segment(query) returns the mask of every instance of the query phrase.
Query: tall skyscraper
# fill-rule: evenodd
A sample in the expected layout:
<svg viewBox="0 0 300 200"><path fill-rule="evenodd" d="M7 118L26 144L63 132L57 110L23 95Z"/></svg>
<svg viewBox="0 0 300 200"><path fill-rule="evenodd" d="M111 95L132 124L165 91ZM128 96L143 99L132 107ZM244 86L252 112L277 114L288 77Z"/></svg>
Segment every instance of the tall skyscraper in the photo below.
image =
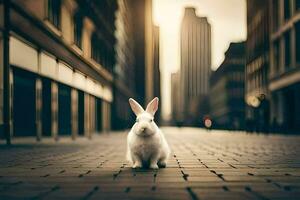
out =
<svg viewBox="0 0 300 200"><path fill-rule="evenodd" d="M211 72L211 27L206 17L198 17L195 12L195 8L191 7L186 8L181 26L181 58L180 81L180 98L179 103L182 110L178 111L182 114L178 117L187 124L193 124L201 122L202 118L206 111L201 108L201 104L209 92L209 80Z"/></svg>

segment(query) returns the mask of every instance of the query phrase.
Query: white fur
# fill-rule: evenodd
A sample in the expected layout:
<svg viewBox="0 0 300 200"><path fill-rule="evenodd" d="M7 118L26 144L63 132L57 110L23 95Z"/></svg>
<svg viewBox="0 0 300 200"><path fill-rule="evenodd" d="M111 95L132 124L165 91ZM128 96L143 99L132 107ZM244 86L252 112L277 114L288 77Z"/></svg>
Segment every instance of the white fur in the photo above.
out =
<svg viewBox="0 0 300 200"><path fill-rule="evenodd" d="M159 167L166 167L168 157L170 153L170 149L168 144L162 132L155 123L153 119L158 107L158 98L154 98L148 105L146 111L133 99L129 99L130 106L137 117L136 123L134 124L127 137L127 158L129 162L131 162L133 168L148 167L155 169Z"/></svg>

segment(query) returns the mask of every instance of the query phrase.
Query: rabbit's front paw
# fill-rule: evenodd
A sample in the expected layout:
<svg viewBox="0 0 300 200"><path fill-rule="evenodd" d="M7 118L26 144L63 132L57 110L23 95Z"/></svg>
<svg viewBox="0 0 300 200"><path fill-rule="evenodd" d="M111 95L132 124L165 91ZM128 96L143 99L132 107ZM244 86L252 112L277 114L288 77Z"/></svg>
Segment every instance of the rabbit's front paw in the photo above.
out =
<svg viewBox="0 0 300 200"><path fill-rule="evenodd" d="M166 165L166 161L160 161L159 160L158 165L160 168L165 168L167 164Z"/></svg>
<svg viewBox="0 0 300 200"><path fill-rule="evenodd" d="M135 162L132 167L132 168L136 169L134 168L142 168L142 166L141 162Z"/></svg>
<svg viewBox="0 0 300 200"><path fill-rule="evenodd" d="M158 163L154 163L150 165L150 168L153 169L158 169L159 168L157 164Z"/></svg>

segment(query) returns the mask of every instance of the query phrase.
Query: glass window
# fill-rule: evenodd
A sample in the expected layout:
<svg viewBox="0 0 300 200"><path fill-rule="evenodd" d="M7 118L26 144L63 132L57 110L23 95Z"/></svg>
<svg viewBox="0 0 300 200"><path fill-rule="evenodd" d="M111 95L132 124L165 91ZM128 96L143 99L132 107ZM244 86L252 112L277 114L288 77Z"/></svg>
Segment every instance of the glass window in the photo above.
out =
<svg viewBox="0 0 300 200"><path fill-rule="evenodd" d="M300 0L295 0L295 5L296 11L300 11Z"/></svg>
<svg viewBox="0 0 300 200"><path fill-rule="evenodd" d="M100 53L99 58L100 56L99 63L104 67L106 67L106 55L105 54L106 52L102 43L101 42L103 41L100 40L98 41L100 46L99 51L99 55Z"/></svg>
<svg viewBox="0 0 300 200"><path fill-rule="evenodd" d="M91 43L91 55L92 59L99 63L100 63L100 55L99 40L95 32L92 36Z"/></svg>
<svg viewBox="0 0 300 200"><path fill-rule="evenodd" d="M55 26L60 29L60 12L61 4L61 0L48 0L48 20Z"/></svg>
<svg viewBox="0 0 300 200"><path fill-rule="evenodd" d="M276 40L274 43L274 59L273 57L274 61L274 70L275 74L277 74L279 70L280 59L279 50L279 40Z"/></svg>
<svg viewBox="0 0 300 200"><path fill-rule="evenodd" d="M92 44L91 55L92 59L96 61L98 63L102 65L102 67L106 68L107 70L112 71L112 69L114 62L114 51L109 49L107 45L104 40L100 37L97 36L96 33L94 33L91 40Z"/></svg>
<svg viewBox="0 0 300 200"><path fill-rule="evenodd" d="M290 32L286 32L284 35L285 51L285 67L288 68L289 68L291 63L290 64L291 59L291 55L290 48L291 50L290 42L291 44L290 39Z"/></svg>
<svg viewBox="0 0 300 200"><path fill-rule="evenodd" d="M284 19L287 20L289 19L291 15L290 4L291 1L289 0L284 0Z"/></svg>
<svg viewBox="0 0 300 200"><path fill-rule="evenodd" d="M277 0L273 0L273 12L272 10L273 14L273 31L276 31L278 28L279 14L278 16L279 10L279 1Z"/></svg>
<svg viewBox="0 0 300 200"><path fill-rule="evenodd" d="M296 31L296 62L299 63L300 63L300 22L298 22L295 27Z"/></svg>
<svg viewBox="0 0 300 200"><path fill-rule="evenodd" d="M74 42L76 45L77 46L81 49L82 47L82 32L83 24L82 15L79 13L78 13L74 15Z"/></svg>

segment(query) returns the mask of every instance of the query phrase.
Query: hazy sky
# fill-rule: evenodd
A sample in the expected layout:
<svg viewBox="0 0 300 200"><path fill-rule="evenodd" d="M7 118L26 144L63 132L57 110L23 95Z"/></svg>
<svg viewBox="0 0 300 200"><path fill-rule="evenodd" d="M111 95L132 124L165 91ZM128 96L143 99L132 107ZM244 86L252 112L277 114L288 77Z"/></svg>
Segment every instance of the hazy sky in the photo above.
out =
<svg viewBox="0 0 300 200"><path fill-rule="evenodd" d="M224 58L224 54L229 45L230 42L235 41L241 41L246 39L246 0L153 0L153 11L154 23L160 27L160 65L162 76L162 94L163 118L169 118L171 111L171 102L170 79L170 73L178 70L180 66L180 51L179 47L180 27L183 15L184 7L193 6L196 8L196 14L199 16L205 16L207 17L212 29L212 69L216 69L220 65Z"/></svg>

